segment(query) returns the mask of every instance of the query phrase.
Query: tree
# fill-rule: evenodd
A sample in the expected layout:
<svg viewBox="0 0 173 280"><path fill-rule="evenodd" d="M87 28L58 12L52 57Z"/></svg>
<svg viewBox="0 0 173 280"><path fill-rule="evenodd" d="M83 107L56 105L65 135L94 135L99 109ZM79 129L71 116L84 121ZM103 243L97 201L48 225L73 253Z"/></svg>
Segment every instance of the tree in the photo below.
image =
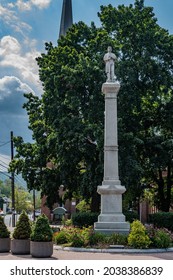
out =
<svg viewBox="0 0 173 280"><path fill-rule="evenodd" d="M103 97L100 92L101 86L102 67L98 67L98 56L102 65L103 51L98 53L96 58L96 52L91 50L95 48L94 38L98 32L93 23L90 28L83 23L78 23L65 39L64 37L59 43L58 47L54 47L50 44L46 44L47 54L37 59L40 69L40 77L44 84L44 94L41 100L31 94L25 95L29 100L25 105L29 116L30 124L36 144L25 144L21 138L14 139L18 154L23 157L13 162L18 172L22 171L24 177L28 182L29 188L37 187L42 189L43 193L48 195L48 199L57 197L57 187L62 184L68 187L68 192L70 196L80 191L88 199L92 196L94 201L92 205L98 208L99 204L95 199L97 195L96 190L98 183L101 183L102 176L103 137L99 137L103 132L103 123L104 101ZM53 162L53 171L45 167L48 162ZM100 28L98 39L100 42L102 33L106 37ZM50 185L54 191L50 193ZM88 47L89 43L87 41L89 41L92 48ZM68 41L73 43L68 46ZM95 78L99 79L97 84ZM83 42L86 37L86 44Z"/></svg>
<svg viewBox="0 0 173 280"><path fill-rule="evenodd" d="M15 209L17 213L22 213L20 212L25 211L27 212L32 210L33 209L31 201L31 195L27 192L21 189L17 189L16 187L15 192Z"/></svg>
<svg viewBox="0 0 173 280"><path fill-rule="evenodd" d="M171 124L172 92L172 73L173 67L172 63L173 51L173 36L158 25L152 7L144 7L144 0L135 1L135 6L124 7L124 5L120 6L116 9L111 6L105 7L101 7L100 17L104 27L121 45L120 60L118 71L118 77L121 81L121 91L119 95L119 116L120 164L125 168L120 168L121 172L121 177L125 179L126 186L134 186L134 177L130 175L137 175L139 182L143 177L147 183L155 183L158 187L157 204L160 210L165 211L169 211L171 199L172 175L172 128ZM165 170L168 174L164 176Z"/></svg>
<svg viewBox="0 0 173 280"><path fill-rule="evenodd" d="M0 181L0 194L3 196L10 197L11 191L11 189L10 180L6 180L3 182L4 181Z"/></svg>
<svg viewBox="0 0 173 280"><path fill-rule="evenodd" d="M43 84L44 94L40 99L31 94L25 95L29 101L25 104L29 117L30 127L33 132L34 144L23 143L20 138L15 142L19 158L14 166L25 175L30 188L37 187L47 194L50 204L54 201L59 184L63 184L67 187L71 196L75 193L81 193L86 199L92 197L92 210L98 210L99 202L96 188L101 183L103 176L103 134L104 112L104 98L101 92L102 83L106 80L104 70L103 55L110 44L119 59L116 67L116 75L121 83L121 87L118 98L118 118L120 179L135 197L140 193L139 188L140 182L146 180L148 184L154 181L158 186L158 200L159 209L167 211L170 205L170 190L172 186L172 126L164 125L168 123L172 106L172 77L173 37L165 30L158 25L152 7L145 7L144 0L136 0L134 5L126 6L122 5L115 8L111 6L102 6L99 15L102 27L97 29L93 22L90 27L81 22L72 26L67 35L58 41L58 46L54 47L51 43L46 43L46 53L42 54L37 60L39 67L40 78ZM169 176L161 183L165 167ZM50 170L46 167L47 162L52 162L54 167ZM169 205L165 208L165 202Z"/></svg>

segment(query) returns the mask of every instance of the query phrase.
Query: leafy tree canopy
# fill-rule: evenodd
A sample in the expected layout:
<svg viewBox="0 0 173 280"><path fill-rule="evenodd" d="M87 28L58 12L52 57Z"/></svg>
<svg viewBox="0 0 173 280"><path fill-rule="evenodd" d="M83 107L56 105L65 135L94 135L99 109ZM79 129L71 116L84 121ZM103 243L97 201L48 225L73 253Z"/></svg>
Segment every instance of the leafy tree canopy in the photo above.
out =
<svg viewBox="0 0 173 280"><path fill-rule="evenodd" d="M101 21L102 26L98 28L92 22L90 27L82 22L73 25L68 31L66 36L61 38L58 42L58 46L54 46L50 43L46 43L45 47L46 51L37 60L39 67L40 78L43 84L44 93L40 99L32 94L26 94L27 102L24 106L29 114L30 127L33 132L34 144L24 143L21 138L17 138L15 142L18 154L13 168L23 173L30 189L34 188L41 189L44 194L48 195L48 202L51 206L58 194L58 187L61 183L69 189L69 195L80 192L86 199L92 197L92 205L98 208L96 187L101 183L103 176L103 141L104 119L104 97L101 91L102 83L106 80L104 70L103 55L110 44L119 59L116 65L116 74L121 84L118 100L118 112L120 180L136 197L136 188L140 183L142 179L157 184L158 188L159 207L166 210L165 205L170 205L170 190L172 186L172 152L173 148L172 133L172 80L173 36L159 26L153 12L153 8L144 6L144 0L136 0L134 4L129 6L121 5L116 8L110 5L102 6L98 15ZM163 170L167 170L167 177L163 177ZM48 168L48 163L52 164L53 168Z"/></svg>

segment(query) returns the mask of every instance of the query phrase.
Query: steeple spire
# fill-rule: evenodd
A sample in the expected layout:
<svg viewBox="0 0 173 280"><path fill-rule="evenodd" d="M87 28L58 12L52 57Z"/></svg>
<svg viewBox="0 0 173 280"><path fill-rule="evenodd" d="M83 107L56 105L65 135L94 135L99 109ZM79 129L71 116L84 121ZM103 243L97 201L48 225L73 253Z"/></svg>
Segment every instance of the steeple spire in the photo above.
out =
<svg viewBox="0 0 173 280"><path fill-rule="evenodd" d="M62 13L61 18L61 22L60 27L59 38L61 35L65 35L67 30L68 30L68 28L72 26L73 22L72 7L72 0L63 0Z"/></svg>

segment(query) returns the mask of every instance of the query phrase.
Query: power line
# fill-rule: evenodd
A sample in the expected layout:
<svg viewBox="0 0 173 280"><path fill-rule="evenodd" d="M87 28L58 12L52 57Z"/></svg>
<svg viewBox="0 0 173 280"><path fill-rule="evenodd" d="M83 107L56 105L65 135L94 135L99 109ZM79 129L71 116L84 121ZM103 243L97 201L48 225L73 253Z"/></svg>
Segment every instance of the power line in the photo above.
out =
<svg viewBox="0 0 173 280"><path fill-rule="evenodd" d="M1 164L3 164L7 166L8 167L10 165L5 162L1 160L0 159Z"/></svg>
<svg viewBox="0 0 173 280"><path fill-rule="evenodd" d="M2 164L0 162L0 166L1 166L7 169L8 171L8 168Z"/></svg>
<svg viewBox="0 0 173 280"><path fill-rule="evenodd" d="M1 170L0 171L0 175L3 175L9 178L10 179L12 178Z"/></svg>
<svg viewBox="0 0 173 280"><path fill-rule="evenodd" d="M19 178L17 174L14 174L16 180L21 186L25 188L27 186L23 183L25 183L25 181L23 181ZM5 173L5 171L1 169L3 168L0 168L0 175L2 175L8 177L10 180L11 178L10 174L9 176L8 173Z"/></svg>
<svg viewBox="0 0 173 280"><path fill-rule="evenodd" d="M7 142L6 142L0 145L0 147L4 146L10 143L10 141L9 141Z"/></svg>
<svg viewBox="0 0 173 280"><path fill-rule="evenodd" d="M21 186L26 187L26 185L24 185L24 182L26 181L22 181L18 176L18 175L15 174L15 178L18 182L18 184L19 182Z"/></svg>
<svg viewBox="0 0 173 280"><path fill-rule="evenodd" d="M5 155L0 154L0 157L6 159L8 159L8 161L10 157Z"/></svg>

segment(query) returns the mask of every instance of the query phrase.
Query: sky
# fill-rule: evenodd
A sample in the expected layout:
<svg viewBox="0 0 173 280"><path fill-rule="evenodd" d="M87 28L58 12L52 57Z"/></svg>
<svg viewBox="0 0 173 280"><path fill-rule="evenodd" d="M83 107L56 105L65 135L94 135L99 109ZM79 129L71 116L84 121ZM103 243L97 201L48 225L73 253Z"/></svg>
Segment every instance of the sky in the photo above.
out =
<svg viewBox="0 0 173 280"><path fill-rule="evenodd" d="M44 44L51 41L53 45L57 44L63 0L0 0L0 172L10 159L10 131L13 131L14 136L22 136L25 141L32 141L31 133L28 129L28 118L26 112L22 107L25 100L22 93L34 92L33 93L40 96L42 93L42 88L38 74L38 68L35 60L44 50ZM100 24L97 15L101 5L105 5L112 4L113 6L134 4L134 0L72 0L73 10L73 21L75 23L81 20L90 25L93 20L98 27ZM172 15L173 7L173 0L145 0L145 5L154 7L154 12L158 20L158 24L162 27L168 30L170 34L173 34L173 19Z"/></svg>

